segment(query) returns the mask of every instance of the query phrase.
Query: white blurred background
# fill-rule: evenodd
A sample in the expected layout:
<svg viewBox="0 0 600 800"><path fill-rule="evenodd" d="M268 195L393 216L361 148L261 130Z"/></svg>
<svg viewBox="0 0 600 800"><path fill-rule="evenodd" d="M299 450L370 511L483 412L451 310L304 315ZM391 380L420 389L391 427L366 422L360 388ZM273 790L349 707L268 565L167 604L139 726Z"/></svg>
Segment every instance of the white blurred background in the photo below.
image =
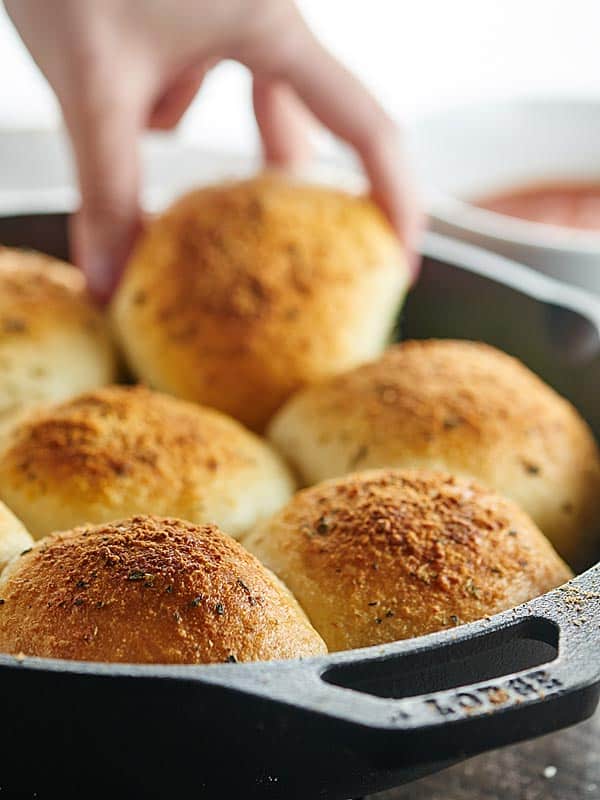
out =
<svg viewBox="0 0 600 800"><path fill-rule="evenodd" d="M319 37L370 86L396 118L409 121L422 114L457 102L515 94L600 95L600 2L594 0L379 0L300 0L300 5ZM256 134L249 103L249 82L243 68L227 62L214 71L181 125L180 135L199 144L231 147L246 151L256 147ZM55 127L60 119L55 100L8 21L0 4L0 127Z"/></svg>

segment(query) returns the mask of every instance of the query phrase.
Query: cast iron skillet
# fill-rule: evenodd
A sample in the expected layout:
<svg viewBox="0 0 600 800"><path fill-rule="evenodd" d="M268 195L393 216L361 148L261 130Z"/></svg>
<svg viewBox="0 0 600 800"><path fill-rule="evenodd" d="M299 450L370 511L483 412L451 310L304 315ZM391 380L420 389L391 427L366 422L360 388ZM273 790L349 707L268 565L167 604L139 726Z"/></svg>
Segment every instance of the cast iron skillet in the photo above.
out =
<svg viewBox="0 0 600 800"><path fill-rule="evenodd" d="M301 661L203 666L137 666L85 663L0 656L1 759L0 786L3 791L38 792L39 797L78 795L252 798L347 798L391 787L485 750L548 732L579 721L592 714L600 695L600 568L599 564L566 586L506 613L426 637ZM599 435L600 431L600 303L506 260L449 240L431 236L426 240L424 272L401 317L402 337L450 336L485 340L521 358L576 405ZM0 241L65 255L65 217L61 214L0 219Z"/></svg>

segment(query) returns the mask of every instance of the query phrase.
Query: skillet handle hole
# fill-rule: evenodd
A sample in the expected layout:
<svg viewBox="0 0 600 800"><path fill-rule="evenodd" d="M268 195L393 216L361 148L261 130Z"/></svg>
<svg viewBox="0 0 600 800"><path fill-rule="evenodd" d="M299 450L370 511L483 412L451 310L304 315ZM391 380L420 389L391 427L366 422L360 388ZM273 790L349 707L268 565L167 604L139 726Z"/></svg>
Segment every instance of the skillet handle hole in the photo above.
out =
<svg viewBox="0 0 600 800"><path fill-rule="evenodd" d="M340 664L331 667L320 675L324 681L333 685L376 696L399 699L443 691L473 684L548 664L558 657L559 631L554 622L541 618L531 618L510 626L456 642L438 644L428 648L381 659Z"/></svg>

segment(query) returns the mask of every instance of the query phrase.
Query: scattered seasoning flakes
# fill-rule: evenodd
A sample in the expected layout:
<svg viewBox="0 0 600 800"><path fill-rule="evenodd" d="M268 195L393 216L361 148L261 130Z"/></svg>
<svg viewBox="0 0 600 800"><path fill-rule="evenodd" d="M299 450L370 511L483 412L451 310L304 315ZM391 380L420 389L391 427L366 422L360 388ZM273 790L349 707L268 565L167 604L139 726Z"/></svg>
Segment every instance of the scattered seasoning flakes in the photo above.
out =
<svg viewBox="0 0 600 800"><path fill-rule="evenodd" d="M165 591L170 594L173 593L173 585L171 584L167 586Z"/></svg>
<svg viewBox="0 0 600 800"><path fill-rule="evenodd" d="M367 604L370 606L374 606L378 605L378 601L372 601Z"/></svg>
<svg viewBox="0 0 600 800"><path fill-rule="evenodd" d="M76 584L76 588L82 589L86 589L89 587L89 583L83 580L79 580Z"/></svg>
<svg viewBox="0 0 600 800"><path fill-rule="evenodd" d="M518 535L518 531L515 530L515 529L511 529L508 531L508 535L514 537L515 537Z"/></svg>
<svg viewBox="0 0 600 800"><path fill-rule="evenodd" d="M181 618L181 614L177 611L176 611L174 612L173 613L173 617L177 623L181 622L182 616Z"/></svg>
<svg viewBox="0 0 600 800"><path fill-rule="evenodd" d="M30 547L26 549L22 551L21 550L20 556L23 556L31 552L32 551L32 547Z"/></svg>
<svg viewBox="0 0 600 800"><path fill-rule="evenodd" d="M218 602L215 606L215 612L220 616L225 614L225 609L222 603Z"/></svg>
<svg viewBox="0 0 600 800"><path fill-rule="evenodd" d="M27 325L22 319L14 318L8 318L3 319L2 324L3 331L7 333L21 333L27 331Z"/></svg>
<svg viewBox="0 0 600 800"><path fill-rule="evenodd" d="M330 525L330 521L328 517L324 515L322 515L317 522L316 526L316 530L318 534L322 535L326 535L329 533Z"/></svg>
<svg viewBox="0 0 600 800"><path fill-rule="evenodd" d="M256 605L257 601L257 598L252 596L250 589L244 581L238 578L236 581L237 585L243 590L247 597L248 603L252 606Z"/></svg>
<svg viewBox="0 0 600 800"><path fill-rule="evenodd" d="M478 588L474 583L472 579L469 579L465 585L466 591L478 599L480 596L480 592Z"/></svg>
<svg viewBox="0 0 600 800"><path fill-rule="evenodd" d="M391 609L387 611L385 615L388 618L390 618L394 616L394 613Z"/></svg>
<svg viewBox="0 0 600 800"><path fill-rule="evenodd" d="M146 574L142 571L137 570L133 570L128 574L127 579L129 581L141 581L146 579Z"/></svg>
<svg viewBox="0 0 600 800"><path fill-rule="evenodd" d="M523 465L527 473L531 475L537 475L541 472L540 466L532 462L527 461L523 461Z"/></svg>
<svg viewBox="0 0 600 800"><path fill-rule="evenodd" d="M375 619L375 623L379 625L380 624L382 623L382 618L378 617L376 618Z"/></svg>
<svg viewBox="0 0 600 800"><path fill-rule="evenodd" d="M84 600L81 598L76 598L74 601L74 605L76 606L80 606L84 604Z"/></svg>
<svg viewBox="0 0 600 800"><path fill-rule="evenodd" d="M460 426L463 421L461 417L455 416L449 416L444 420L443 425L446 430L450 430Z"/></svg>
<svg viewBox="0 0 600 800"><path fill-rule="evenodd" d="M4 600L6 599L0 598L0 606L4 605L6 601Z"/></svg>
<svg viewBox="0 0 600 800"><path fill-rule="evenodd" d="M454 626L459 624L459 618L457 615L453 614L451 615L450 616L450 620Z"/></svg>
<svg viewBox="0 0 600 800"><path fill-rule="evenodd" d="M190 601L190 606L194 607L198 607L203 601L204 598L201 594Z"/></svg>
<svg viewBox="0 0 600 800"><path fill-rule="evenodd" d="M231 654L227 657L226 663L237 663L237 659L235 655Z"/></svg>

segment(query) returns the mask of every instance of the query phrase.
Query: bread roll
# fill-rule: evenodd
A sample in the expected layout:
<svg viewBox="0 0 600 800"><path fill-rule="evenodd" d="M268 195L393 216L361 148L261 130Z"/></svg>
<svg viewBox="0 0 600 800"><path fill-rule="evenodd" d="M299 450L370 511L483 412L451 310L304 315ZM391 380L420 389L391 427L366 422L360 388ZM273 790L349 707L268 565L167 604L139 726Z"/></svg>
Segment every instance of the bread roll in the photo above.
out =
<svg viewBox="0 0 600 800"><path fill-rule="evenodd" d="M204 663L263 660L308 656L325 652L324 645L287 589L239 544L212 525L201 526L175 519L142 516L94 527L87 526L49 536L23 556L11 562L0 579L0 652L77 660L140 663Z"/></svg>
<svg viewBox="0 0 600 800"><path fill-rule="evenodd" d="M415 471L383 470L355 474L328 481L298 493L285 508L246 537L243 543L287 584L332 652L408 638L471 621L516 605L567 581L572 574L527 515L512 503L473 482L443 474Z"/></svg>
<svg viewBox="0 0 600 800"><path fill-rule="evenodd" d="M18 515L35 538L87 522L98 523L140 513L178 516L196 522L214 522L236 536L284 504L293 491L293 480L281 459L258 437L221 413L139 387L112 386L92 391L65 402L39 410L13 427L0 453L0 497Z"/></svg>
<svg viewBox="0 0 600 800"><path fill-rule="evenodd" d="M33 539L22 524L3 503L0 502L0 574L11 559L33 545Z"/></svg>
<svg viewBox="0 0 600 800"><path fill-rule="evenodd" d="M308 484L356 470L389 466L439 469L477 479L517 502L546 534L563 557L573 564L584 563L594 546L600 526L600 458L591 431L573 407L517 360L485 344L463 341L408 341L392 347L378 360L298 393L279 413L270 427L270 438Z"/></svg>
<svg viewBox="0 0 600 800"><path fill-rule="evenodd" d="M106 322L100 311L93 306L85 291L83 277L77 269L65 263L38 253L0 247L0 425L6 424L23 409L42 401L57 401L82 391L112 382L116 378L117 360Z"/></svg>
<svg viewBox="0 0 600 800"><path fill-rule="evenodd" d="M134 373L154 388L223 410L257 431L262 429L275 410L298 388L351 367L377 355L385 345L404 294L409 276L403 251L380 212L370 201L326 188L298 184L274 174L249 180L197 189L181 199L149 226L132 255L114 302L114 318L123 348Z"/></svg>

